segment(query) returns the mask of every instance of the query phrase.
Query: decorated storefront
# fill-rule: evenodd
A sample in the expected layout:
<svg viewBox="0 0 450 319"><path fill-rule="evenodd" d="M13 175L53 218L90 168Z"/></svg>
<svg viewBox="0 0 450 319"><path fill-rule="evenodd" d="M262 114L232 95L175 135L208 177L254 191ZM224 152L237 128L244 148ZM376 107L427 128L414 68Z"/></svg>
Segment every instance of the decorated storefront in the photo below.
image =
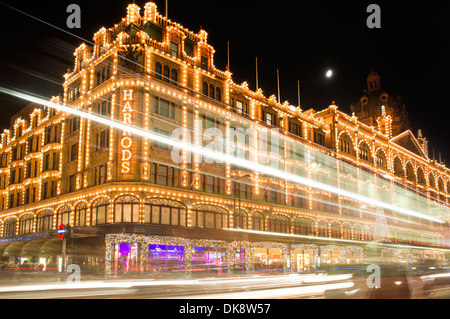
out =
<svg viewBox="0 0 450 319"><path fill-rule="evenodd" d="M237 273L279 272L283 273L312 271L325 266L335 264L353 264L362 263L364 256L363 249L359 247L330 245L320 246L309 244L292 244L264 241L259 242L211 240L205 239L189 239L171 236L149 236L141 234L106 234L105 239L106 246L105 253L105 276L112 277L133 273L178 272L188 275L205 274L217 275Z"/></svg>

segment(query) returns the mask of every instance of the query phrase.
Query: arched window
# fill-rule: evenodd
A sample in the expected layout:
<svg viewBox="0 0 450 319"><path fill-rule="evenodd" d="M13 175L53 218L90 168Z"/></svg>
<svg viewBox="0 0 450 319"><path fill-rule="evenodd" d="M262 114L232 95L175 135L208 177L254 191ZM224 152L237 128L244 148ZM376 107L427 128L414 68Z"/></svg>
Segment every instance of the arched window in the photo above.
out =
<svg viewBox="0 0 450 319"><path fill-rule="evenodd" d="M162 79L162 67L161 63L157 62L155 64L155 77L159 79Z"/></svg>
<svg viewBox="0 0 450 319"><path fill-rule="evenodd" d="M351 226L348 224L344 224L343 229L343 239L350 240L351 238Z"/></svg>
<svg viewBox="0 0 450 319"><path fill-rule="evenodd" d="M247 228L247 214L245 211L241 210L238 210L234 212L234 219L233 217L234 223L234 228L248 229Z"/></svg>
<svg viewBox="0 0 450 319"><path fill-rule="evenodd" d="M170 78L170 69L166 64L163 68L163 81L169 82Z"/></svg>
<svg viewBox="0 0 450 319"><path fill-rule="evenodd" d="M92 222L91 220L92 225L97 225L104 224L108 222L108 212L110 203L109 199L105 197L100 197L102 198L96 199L92 205L91 213L92 217Z"/></svg>
<svg viewBox="0 0 450 319"><path fill-rule="evenodd" d="M313 230L313 223L310 219L304 218L295 218L294 221L294 234L301 235L309 236L313 236L314 235Z"/></svg>
<svg viewBox="0 0 450 319"><path fill-rule="evenodd" d="M282 215L278 215L274 214L269 216L268 225L268 231L272 232L285 233L290 233L290 222L288 217Z"/></svg>
<svg viewBox="0 0 450 319"><path fill-rule="evenodd" d="M34 219L33 215L28 214L20 218L19 225L19 235L28 234L33 232L33 227Z"/></svg>
<svg viewBox="0 0 450 319"><path fill-rule="evenodd" d="M221 89L218 87L216 87L216 97L215 97L217 101L221 101Z"/></svg>
<svg viewBox="0 0 450 319"><path fill-rule="evenodd" d="M340 231L341 233L341 227L338 222L334 222L332 223L331 224L331 237L339 239L341 236Z"/></svg>
<svg viewBox="0 0 450 319"><path fill-rule="evenodd" d="M66 205L59 209L57 217L57 225L64 224L64 225L69 224L70 220L71 210L70 206Z"/></svg>
<svg viewBox="0 0 450 319"><path fill-rule="evenodd" d="M417 181L419 185L425 186L426 184L426 179L422 168L420 167L418 167L417 172Z"/></svg>
<svg viewBox="0 0 450 319"><path fill-rule="evenodd" d="M87 208L87 204L84 202L80 202L75 208L75 226L86 226L86 220Z"/></svg>
<svg viewBox="0 0 450 319"><path fill-rule="evenodd" d="M209 86L209 96L212 98L216 97L215 96L215 89L213 85L211 83Z"/></svg>
<svg viewBox="0 0 450 319"><path fill-rule="evenodd" d="M429 182L429 186L435 188L436 186L434 176L430 171L428 178Z"/></svg>
<svg viewBox="0 0 450 319"><path fill-rule="evenodd" d="M16 235L17 218L10 218L6 220L4 224L4 230L3 237L11 237Z"/></svg>
<svg viewBox="0 0 450 319"><path fill-rule="evenodd" d="M444 183L441 177L439 177L438 182L438 188L440 192L444 192Z"/></svg>
<svg viewBox="0 0 450 319"><path fill-rule="evenodd" d="M325 221L320 221L318 225L318 231L319 237L323 237L327 238L328 236L328 223Z"/></svg>
<svg viewBox="0 0 450 319"><path fill-rule="evenodd" d="M178 73L176 69L172 69L171 72L171 84L176 85L177 85L178 81Z"/></svg>
<svg viewBox="0 0 450 319"><path fill-rule="evenodd" d="M52 229L53 227L53 211L49 210L45 210L38 215L37 222L37 232L40 233L45 232Z"/></svg>
<svg viewBox="0 0 450 319"><path fill-rule="evenodd" d="M114 208L114 223L139 223L139 215L140 207L138 197L126 195L118 197L115 201Z"/></svg>
<svg viewBox="0 0 450 319"><path fill-rule="evenodd" d="M415 182L416 180L415 174L414 171L412 164L408 162L406 166L406 177L408 181Z"/></svg>
<svg viewBox="0 0 450 319"><path fill-rule="evenodd" d="M252 214L252 218L253 230L265 231L264 222L264 216L262 213L258 212L253 212Z"/></svg>
<svg viewBox="0 0 450 319"><path fill-rule="evenodd" d="M187 220L186 207L179 202L171 200L159 198L153 198L151 199L147 199L144 204L144 222L147 223L165 225L179 226L183 226L183 227L187 225Z"/></svg>
<svg viewBox="0 0 450 319"><path fill-rule="evenodd" d="M404 177L405 174L404 173L403 166L401 161L397 156L394 160L394 175L400 177Z"/></svg>
<svg viewBox="0 0 450 319"><path fill-rule="evenodd" d="M228 215L226 210L220 207L215 206L211 205L199 205L194 207L191 211L191 221L192 227L204 228L211 229L220 229L228 227Z"/></svg>
<svg viewBox="0 0 450 319"><path fill-rule="evenodd" d="M202 89L203 95L208 96L208 84L205 82L203 82Z"/></svg>
<svg viewBox="0 0 450 319"><path fill-rule="evenodd" d="M386 168L386 158L383 152L384 151L379 150L377 153L376 158L376 162L379 167Z"/></svg>
<svg viewBox="0 0 450 319"><path fill-rule="evenodd" d="M354 155L353 146L353 144L350 138L347 134L342 134L339 141L339 150L342 152L352 155Z"/></svg>
<svg viewBox="0 0 450 319"><path fill-rule="evenodd" d="M362 228L358 225L354 225L353 229L354 237L355 240L363 240Z"/></svg>
<svg viewBox="0 0 450 319"><path fill-rule="evenodd" d="M371 162L372 160L372 159L369 146L365 143L364 142L360 144L359 151L359 158L366 161Z"/></svg>

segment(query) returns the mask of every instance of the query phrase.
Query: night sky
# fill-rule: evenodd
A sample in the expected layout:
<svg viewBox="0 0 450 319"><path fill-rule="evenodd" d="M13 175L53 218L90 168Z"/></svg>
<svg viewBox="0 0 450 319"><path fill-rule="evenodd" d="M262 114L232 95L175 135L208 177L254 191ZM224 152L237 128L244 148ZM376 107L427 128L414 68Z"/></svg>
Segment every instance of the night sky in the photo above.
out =
<svg viewBox="0 0 450 319"><path fill-rule="evenodd" d="M227 40L230 44L230 63L234 81L239 84L247 80L250 88L255 89L255 58L258 58L259 85L267 97L277 93L277 68L280 72L281 102L287 101L297 106L297 81L300 81L302 109L325 109L334 99L341 110L350 114L350 104L359 100L366 86L366 76L373 67L381 75L381 87L392 96L400 95L407 108L414 135L420 127L430 143L429 153L438 159L440 151L443 162L450 163L448 116L449 70L448 53L443 44L448 41L448 13L444 9L444 1L429 1L423 4L409 1L236 1L191 1L169 0L169 18L197 33L201 27L208 32L208 42L216 49L215 62L217 68L224 70L227 63ZM68 31L91 42L94 33L103 26L109 28L126 16L126 6L133 1L71 1L5 2L49 24L39 21L0 4L0 29L2 45L0 52L0 85L35 93L49 98L62 92L63 73L74 64L73 51L83 42ZM28 103L0 94L1 118L0 129L9 126L9 118ZM66 8L71 2L81 6L81 29L68 29ZM367 5L377 3L381 9L381 29L369 29L366 24ZM165 0L157 0L159 13L165 13ZM328 79L324 73L331 68L335 75ZM142 8L147 1L134 1Z"/></svg>

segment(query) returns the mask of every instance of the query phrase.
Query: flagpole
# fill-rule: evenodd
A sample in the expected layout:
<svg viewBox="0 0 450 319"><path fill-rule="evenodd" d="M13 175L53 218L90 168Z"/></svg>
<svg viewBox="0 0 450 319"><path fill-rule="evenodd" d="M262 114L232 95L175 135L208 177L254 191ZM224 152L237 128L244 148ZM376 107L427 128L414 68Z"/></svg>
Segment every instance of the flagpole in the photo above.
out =
<svg viewBox="0 0 450 319"><path fill-rule="evenodd" d="M256 56L256 90L260 89L259 88L258 79L258 61Z"/></svg>
<svg viewBox="0 0 450 319"><path fill-rule="evenodd" d="M230 67L230 61L229 46L229 41L227 41L227 68L229 71Z"/></svg>
<svg viewBox="0 0 450 319"><path fill-rule="evenodd" d="M280 105L280 92L279 77L279 71L277 68L277 78L278 94L278 102Z"/></svg>
<svg viewBox="0 0 450 319"><path fill-rule="evenodd" d="M166 0L165 3L165 17L168 18L168 0Z"/></svg>
<svg viewBox="0 0 450 319"><path fill-rule="evenodd" d="M298 80L298 107L300 108L301 107L300 96L300 84Z"/></svg>

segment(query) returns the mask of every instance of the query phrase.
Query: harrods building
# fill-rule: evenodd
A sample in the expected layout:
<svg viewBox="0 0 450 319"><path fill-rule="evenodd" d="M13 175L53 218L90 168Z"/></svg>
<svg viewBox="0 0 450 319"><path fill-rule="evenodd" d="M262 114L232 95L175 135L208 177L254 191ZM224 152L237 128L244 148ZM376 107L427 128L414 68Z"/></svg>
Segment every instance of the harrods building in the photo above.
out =
<svg viewBox="0 0 450 319"><path fill-rule="evenodd" d="M94 45L83 43L74 51L75 63L64 76L64 94L51 100L105 119L123 123L168 138L176 128L183 128L193 132L190 143L205 147L204 132L212 128L222 133L224 147L228 153L238 152L243 159L261 160L260 137L274 127L279 131L277 151L269 148L271 159L276 158L282 171L424 214L433 220L363 203L355 198L226 162L207 161L198 154L180 150L180 162L173 161L174 147L115 127L109 122L98 121L32 103L16 114L0 137L0 268L6 271L21 269L60 270L63 265L78 264L84 272L109 275L165 271L222 273L267 271L302 272L332 265L363 263L369 257L410 264L427 260L444 260L450 247L449 236L450 170L429 155L426 137L410 131L407 111L402 101L382 89L380 76L373 70L368 74L366 91L351 107L353 115L342 113L335 103L320 111L278 102L275 96L266 97L260 88L254 92L247 83L235 84L230 69L220 70L214 66L214 48L207 43L207 31L193 32L159 14L154 3L149 2L142 8L135 4L128 5L126 17L111 28L102 27L93 37ZM254 129L259 134L236 141L226 132L239 127ZM66 242L65 261L57 231L60 224L71 225L71 236Z"/></svg>

